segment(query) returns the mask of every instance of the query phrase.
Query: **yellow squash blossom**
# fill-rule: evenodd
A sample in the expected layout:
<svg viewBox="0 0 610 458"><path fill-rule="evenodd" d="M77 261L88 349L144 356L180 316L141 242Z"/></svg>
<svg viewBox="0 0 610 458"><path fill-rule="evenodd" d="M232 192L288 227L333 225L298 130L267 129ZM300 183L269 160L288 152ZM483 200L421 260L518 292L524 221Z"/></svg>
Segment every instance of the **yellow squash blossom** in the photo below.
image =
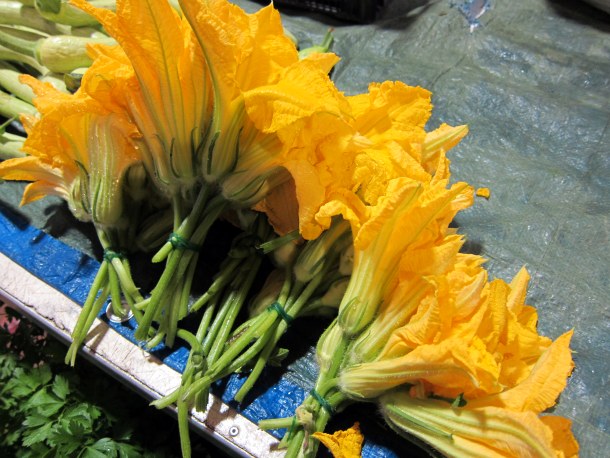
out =
<svg viewBox="0 0 610 458"><path fill-rule="evenodd" d="M206 181L215 182L235 172L237 183L226 184L225 195L237 200L238 193L252 193L252 189L243 191L251 177L266 176L275 164L268 162L279 153L281 146L273 136L260 137L247 118L243 93L249 90L279 82L287 68L298 61L298 53L294 44L284 33L278 12L271 5L251 14L225 0L181 1L182 11L190 23L205 57L209 70L214 101L210 129L212 140L204 151L205 157L202 171ZM263 185L261 180L255 180L254 189ZM247 196L241 196L241 200L249 200ZM256 165L255 173L249 170Z"/></svg>
<svg viewBox="0 0 610 458"><path fill-rule="evenodd" d="M472 200L472 190L466 183L456 183L447 189L447 180L434 180L429 183L423 183L407 178L400 178L389 181L385 196L379 198L376 206L361 209L363 219L349 208L349 204L337 199L324 206L320 212L341 213L352 225L352 232L354 240L354 270L347 290L339 311L339 321L347 336L353 335L364 329L374 317L385 294L395 286L400 258L407 249L415 249L444 238L447 233L449 224L457 212L471 204Z"/></svg>
<svg viewBox="0 0 610 458"><path fill-rule="evenodd" d="M379 401L384 418L395 429L416 437L448 456L459 458L521 457L568 458L578 457L578 444L570 430L570 420L556 416L540 416L530 411L513 411L492 406L478 407L460 407L441 400L413 398L407 391L396 391L382 396Z"/></svg>
<svg viewBox="0 0 610 458"><path fill-rule="evenodd" d="M172 194L181 189L191 189L199 180L199 169L207 139L206 132L210 127L212 106L213 102L208 72L203 55L188 23L166 1L146 0L117 0L116 12L91 6L84 0L72 0L73 4L95 17L119 44L120 48L103 51L101 46L95 47L94 57L105 56L104 66L99 65L94 72L89 72L87 87L93 97L103 94L120 79L125 86L126 109L142 133L147 156L145 163L158 185Z"/></svg>
<svg viewBox="0 0 610 458"><path fill-rule="evenodd" d="M388 338L397 329L409 322L418 311L424 308L423 304L439 300L439 284L450 282L455 283L459 282L460 294L466 296L480 292L486 277L480 266L482 259L477 256L458 253L463 243L463 237L450 232L445 238L435 243L412 249L407 249L403 254L400 261L397 285L385 295L377 315L370 325L357 338L350 346L349 352L343 365L349 367L359 363L374 361L387 344ZM454 297L456 303L461 299ZM426 332L423 328L418 332Z"/></svg>
<svg viewBox="0 0 610 458"><path fill-rule="evenodd" d="M94 222L99 227L114 227L127 225L124 208L122 182L128 168L141 160L134 142L138 135L136 128L123 113L110 111L92 99L81 93L70 95L57 90L47 83L40 82L33 77L23 76L22 80L33 88L37 96L35 103L41 119L31 119L27 124L33 123L29 130L24 146L27 157L7 160L0 164L0 175L3 179L32 181L25 189L22 204L28 203L48 195L56 195L65 199L74 215L81 220Z"/></svg>
<svg viewBox="0 0 610 458"><path fill-rule="evenodd" d="M349 186L336 171L351 168L350 143L353 132L346 121L349 116L349 107L344 97L328 78L328 69L336 60L327 54L323 59L314 59L315 55L307 59L296 63L287 68L281 81L276 84L264 86L245 92L244 97L249 117L259 130L269 136L273 135L281 142L282 148L279 155L273 158L275 164L290 172L290 182L288 190L280 188L270 193L269 197L256 208L275 216L275 226L296 229L307 239L315 239L323 229L308 223L313 220L316 210L325 202L327 190L330 186ZM291 216L294 212L298 212L299 225L295 228ZM276 194L290 192L293 198L279 197ZM279 209L277 203L283 204Z"/></svg>
<svg viewBox="0 0 610 458"><path fill-rule="evenodd" d="M130 305L142 299L125 265L121 251L132 248L129 228L138 222L133 220L133 201L129 212L124 184L129 170L141 162L136 143L140 134L123 111L115 111L93 99L80 90L73 95L63 93L29 76L23 76L22 80L32 87L37 97L34 102L40 114L39 118L29 117L24 120L29 134L24 144L27 157L4 161L0 166L0 175L3 179L33 181L25 189L22 204L50 195L57 195L66 200L73 214L80 220L93 222L104 251L104 257L72 334L73 340L65 361L74 364L77 351L84 340L94 319L109 296L111 296L114 313L120 316L124 313L121 303L123 296Z"/></svg>
<svg viewBox="0 0 610 458"><path fill-rule="evenodd" d="M262 130L276 132L288 149L282 164L290 173L294 181L299 215L299 230L306 239L313 239L330 224L329 211L320 209L334 200L341 200L345 206L344 218L351 214L353 219L365 218L363 205L375 205L391 179L408 177L421 182L430 181L436 172L438 179L448 176L448 169L444 153L466 134L467 127L452 128L446 125L429 134L424 129L432 108L428 91L397 82L393 83L371 84L368 93L344 98L330 85L326 91L321 84L308 84L319 89L308 91L325 109L294 124L293 119L308 107L295 103L295 95L300 93L292 89L288 81L273 88L274 93L281 89L281 99L261 99L256 91L246 99L249 113ZM262 88L265 96L272 91ZM440 167L446 174L437 173Z"/></svg>
<svg viewBox="0 0 610 458"><path fill-rule="evenodd" d="M550 406L561 391L572 368L568 333L553 343L550 339L538 335L536 328L537 315L535 309L524 304L527 274L524 269L510 286L500 280L495 280L481 288L475 284L465 288L468 283L457 277L438 280L434 300L422 302L418 310L407 324L396 329L388 337L386 345L375 360L345 369L341 376L343 390L356 396L374 397L393 387L408 383L423 382L427 391L451 399L461 394L471 403L480 397L493 396L512 399L513 389L526 399L525 392L537 393L544 379L554 394L541 411ZM529 379L528 388L515 388ZM475 276L477 283L485 279L479 276Z"/></svg>

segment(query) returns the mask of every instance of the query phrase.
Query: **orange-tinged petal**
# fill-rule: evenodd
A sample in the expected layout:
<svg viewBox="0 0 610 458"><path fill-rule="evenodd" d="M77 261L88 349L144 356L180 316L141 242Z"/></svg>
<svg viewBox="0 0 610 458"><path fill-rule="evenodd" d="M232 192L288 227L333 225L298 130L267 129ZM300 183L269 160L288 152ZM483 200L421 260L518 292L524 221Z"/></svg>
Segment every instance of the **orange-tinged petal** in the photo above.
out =
<svg viewBox="0 0 610 458"><path fill-rule="evenodd" d="M68 201L70 197L66 189L53 182L37 181L36 182L30 183L25 187L20 205L25 205L50 195L54 195L62 198Z"/></svg>
<svg viewBox="0 0 610 458"><path fill-rule="evenodd" d="M516 386L491 396L472 401L472 406L489 405L503 407L516 411L531 411L539 413L554 405L558 396L565 387L569 376L574 366L569 345L573 331L569 331L558 338L552 344L539 358L528 377Z"/></svg>
<svg viewBox="0 0 610 458"><path fill-rule="evenodd" d="M253 14L247 14L240 8L224 0L212 0L208 1L181 1L181 8L193 28L203 49L209 64L215 86L221 99L226 103L235 97L238 89L244 91L278 81L284 68L298 60L298 53L294 44L285 36L278 12L270 5Z"/></svg>
<svg viewBox="0 0 610 458"><path fill-rule="evenodd" d="M16 158L8 159L0 163L0 178L5 180L20 181L35 181L39 180L51 182L61 179L61 174L60 170L55 169L49 164L42 161L38 158L34 156L28 156L21 158Z"/></svg>
<svg viewBox="0 0 610 458"><path fill-rule="evenodd" d="M578 457L579 445L571 430L571 421L568 419L563 417L552 415L544 415L539 418L545 425L551 429L553 436L552 444L556 451L558 457L563 458L573 458Z"/></svg>
<svg viewBox="0 0 610 458"><path fill-rule="evenodd" d="M43 82L30 75L22 74L19 78L20 82L31 87L36 96L33 102L38 111L43 114L48 112L63 102L71 100L71 95L58 90L50 82Z"/></svg>
<svg viewBox="0 0 610 458"><path fill-rule="evenodd" d="M289 180L273 189L265 198L252 208L255 210L266 213L269 222L273 227L277 234L283 235L299 229L299 218L298 214L299 208L298 202L296 198L296 193L295 184L293 178Z"/></svg>
<svg viewBox="0 0 610 458"><path fill-rule="evenodd" d="M360 431L359 424L356 422L352 427L344 431L337 431L331 434L320 432L315 432L312 436L318 440L330 450L334 458L359 458L361 455L362 444L364 440L364 437Z"/></svg>
<svg viewBox="0 0 610 458"><path fill-rule="evenodd" d="M122 88L127 87L124 104L142 133L146 148L145 164L151 176L155 177L159 186L172 192L180 188L190 188L199 180L199 164L202 144L208 140L204 135L212 107L209 81L203 55L189 26L167 2L150 0L118 0L116 13L90 5L83 0L74 0L74 4L98 19L110 34L118 41L135 73L131 77L129 67L120 55L113 64L110 48L92 48L92 53L105 58L103 66L94 64L94 68L109 72L99 76L92 74L91 81L86 81L85 87L92 97L107 101L110 89L103 87L104 80L110 81L109 85Z"/></svg>

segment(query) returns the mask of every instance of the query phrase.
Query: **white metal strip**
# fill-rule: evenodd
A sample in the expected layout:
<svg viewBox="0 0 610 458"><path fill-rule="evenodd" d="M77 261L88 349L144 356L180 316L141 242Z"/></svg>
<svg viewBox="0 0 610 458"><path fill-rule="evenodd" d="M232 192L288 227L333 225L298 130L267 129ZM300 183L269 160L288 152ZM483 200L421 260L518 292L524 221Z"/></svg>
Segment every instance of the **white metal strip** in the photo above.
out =
<svg viewBox="0 0 610 458"><path fill-rule="evenodd" d="M181 375L116 332L104 322L96 319L89 334L87 343L81 354L87 357L127 385L150 399L157 399L170 393L179 385ZM77 320L81 307L61 293L38 278L0 252L0 298L12 305L63 341L69 342L71 332ZM282 457L284 453L276 450L278 440L261 430L253 423L211 394L207 413L193 412L191 422L193 427L216 442L219 447L237 456L267 458Z"/></svg>

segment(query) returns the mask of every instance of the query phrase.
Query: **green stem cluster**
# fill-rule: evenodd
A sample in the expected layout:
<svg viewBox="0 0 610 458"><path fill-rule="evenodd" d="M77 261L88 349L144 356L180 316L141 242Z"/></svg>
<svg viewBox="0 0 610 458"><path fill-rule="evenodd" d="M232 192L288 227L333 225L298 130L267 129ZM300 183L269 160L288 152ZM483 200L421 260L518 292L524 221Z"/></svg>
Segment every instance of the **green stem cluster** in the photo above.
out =
<svg viewBox="0 0 610 458"><path fill-rule="evenodd" d="M123 299L138 321L141 317L141 313L135 306L136 302L140 302L142 298L132 279L130 265L126 257L119 251L115 251L115 247L119 246L118 241L122 239L116 233L112 234L108 231L98 230L98 236L104 250L104 256L84 304L72 334L72 341L65 358L66 364L75 365L77 352L85 340L91 326L105 304L110 298L113 314L118 317L123 319L127 313L123 305Z"/></svg>
<svg viewBox="0 0 610 458"><path fill-rule="evenodd" d="M164 270L157 284L148 298L138 303L135 308L145 310L135 335L136 339L147 340L153 321L159 322L159 330L155 337L147 343L150 348L164 340L169 347L173 346L177 330L178 321L188 314L188 303L190 299L191 287L199 255L199 248L205 240L208 232L212 225L227 207L228 203L221 196L213 196L210 186L204 186L200 191L190 213L184 219L180 219L182 203L175 199L173 204L175 217L174 230L169 239L161 248L153 258L153 262L166 262Z"/></svg>
<svg viewBox="0 0 610 458"><path fill-rule="evenodd" d="M333 356L327 369L321 371L314 388L309 395L301 404L293 417L263 420L259 422L259 427L264 430L288 428L288 430L281 442L280 447L286 448L286 458L313 458L316 454L318 442L309 439L313 432L324 430L333 413L342 408L350 401L338 387L337 377L350 341L349 337L342 332L339 339L334 341L335 349Z"/></svg>

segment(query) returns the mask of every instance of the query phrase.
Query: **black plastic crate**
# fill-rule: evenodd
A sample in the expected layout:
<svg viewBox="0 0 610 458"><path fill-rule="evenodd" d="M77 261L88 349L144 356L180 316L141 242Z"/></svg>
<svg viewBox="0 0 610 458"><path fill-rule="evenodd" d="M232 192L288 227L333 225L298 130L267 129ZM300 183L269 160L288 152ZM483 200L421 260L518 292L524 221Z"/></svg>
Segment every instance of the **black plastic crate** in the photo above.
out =
<svg viewBox="0 0 610 458"><path fill-rule="evenodd" d="M325 14L344 20L362 23L369 23L374 21L379 11L384 6L384 0L274 0L274 5L279 8L283 6L292 7Z"/></svg>

